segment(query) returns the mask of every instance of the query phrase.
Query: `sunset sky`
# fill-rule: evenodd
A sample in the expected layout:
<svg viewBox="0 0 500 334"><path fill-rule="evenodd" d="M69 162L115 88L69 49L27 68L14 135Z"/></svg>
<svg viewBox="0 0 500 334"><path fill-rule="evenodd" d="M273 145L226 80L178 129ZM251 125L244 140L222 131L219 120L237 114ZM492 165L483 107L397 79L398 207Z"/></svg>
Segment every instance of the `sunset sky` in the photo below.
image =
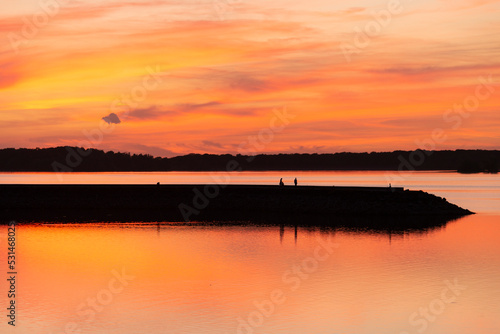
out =
<svg viewBox="0 0 500 334"><path fill-rule="evenodd" d="M338 1L334 0L134 0L19 0L0 4L0 148L11 147L91 146L102 149L167 156L191 153L242 153L240 147L253 147L260 153L367 151L426 148L447 149L500 149L500 1L482 0L371 0ZM293 114L284 124L275 114Z"/></svg>

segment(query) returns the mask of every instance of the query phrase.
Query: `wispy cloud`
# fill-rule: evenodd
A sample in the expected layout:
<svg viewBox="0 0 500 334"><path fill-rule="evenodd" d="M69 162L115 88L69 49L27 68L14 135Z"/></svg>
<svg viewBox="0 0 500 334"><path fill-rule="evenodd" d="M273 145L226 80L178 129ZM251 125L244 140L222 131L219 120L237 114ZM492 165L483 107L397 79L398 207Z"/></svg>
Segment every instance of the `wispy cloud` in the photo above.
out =
<svg viewBox="0 0 500 334"><path fill-rule="evenodd" d="M189 112L201 109L213 107L218 106L222 103L215 101L209 101L211 102L199 103L190 103L180 104L176 106L178 111L183 112Z"/></svg>
<svg viewBox="0 0 500 334"><path fill-rule="evenodd" d="M162 115L174 113L171 111L167 111L165 112L161 110L156 106L149 106L151 107L136 109L132 110L126 113L126 115L122 117L128 120L145 120L156 119L162 116Z"/></svg>

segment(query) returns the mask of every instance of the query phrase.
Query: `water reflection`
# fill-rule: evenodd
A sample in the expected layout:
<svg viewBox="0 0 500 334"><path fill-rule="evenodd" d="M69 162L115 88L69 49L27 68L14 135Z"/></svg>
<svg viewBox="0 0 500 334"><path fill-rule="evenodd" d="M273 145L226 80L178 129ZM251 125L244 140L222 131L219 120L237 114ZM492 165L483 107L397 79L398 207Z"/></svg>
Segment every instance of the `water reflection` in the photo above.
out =
<svg viewBox="0 0 500 334"><path fill-rule="evenodd" d="M62 333L68 322L77 323L82 333L152 333L207 334L238 333L239 319L247 319L276 288L284 292L284 299L253 333L383 333L418 332L408 321L409 316L439 297L445 280L456 280L468 288L429 327L425 333L469 333L471 328L481 328L483 333L492 333L500 324L495 310L499 309L500 280L498 242L500 235L498 216L472 215L454 222L408 223L408 228L394 228L392 223L377 223L367 228L367 220L331 218L332 226L288 219L271 222L204 222L182 223L158 222L107 222L75 224L48 222L18 224L20 286L19 304L22 314L16 333ZM136 277L88 322L78 314L78 306L99 295L113 277L114 270ZM319 240L331 240L338 245L330 257L317 263L311 261L319 244ZM298 274L292 274L297 265L309 269ZM6 226L0 226L2 238L6 235Z"/></svg>
<svg viewBox="0 0 500 334"><path fill-rule="evenodd" d="M313 231L317 230L325 232L334 231L340 231L362 233L400 234L407 233L425 233L437 229L443 228L449 223L457 220L461 217L435 215L431 216L403 216L399 217L389 216L384 217L376 216L369 217L365 216L344 216L326 217L322 215L281 215L268 214L257 216L250 220L246 219L237 220L231 219L208 219L191 222L168 222L141 220L132 220L124 218L102 223L112 225L121 228L131 228L131 226L142 226L155 225L159 236L162 226L245 226L260 227L279 226L280 241L285 233L285 227L294 227L294 238L297 239L298 227ZM16 221L21 224L77 224L93 224L101 221L91 220L81 220L77 222L73 219L66 219L62 216L60 219L48 221L41 219ZM7 224L9 220L0 220L0 224Z"/></svg>
<svg viewBox="0 0 500 334"><path fill-rule="evenodd" d="M428 215L416 216L402 216L398 217L390 216L374 216L370 217L364 216L344 216L326 217L323 215L291 215L286 217L275 215L259 216L250 220L213 220L207 219L201 223L212 225L228 225L275 226L279 226L280 238L283 238L284 227L294 227L295 231L295 239L297 236L297 227L308 228L313 230L317 229L325 232L342 230L341 231L361 233L404 234L402 233L426 233L433 230L444 228L448 223L453 222L461 218L453 216Z"/></svg>

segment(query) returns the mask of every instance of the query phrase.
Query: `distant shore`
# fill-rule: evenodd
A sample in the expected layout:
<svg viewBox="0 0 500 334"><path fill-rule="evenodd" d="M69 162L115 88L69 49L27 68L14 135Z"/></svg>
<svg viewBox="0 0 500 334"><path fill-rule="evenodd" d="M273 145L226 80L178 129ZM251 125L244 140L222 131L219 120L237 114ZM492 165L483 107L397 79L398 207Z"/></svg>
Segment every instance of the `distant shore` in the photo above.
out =
<svg viewBox="0 0 500 334"><path fill-rule="evenodd" d="M271 217L295 217L301 215L307 217L349 217L353 216L374 217L458 217L473 213L448 202L442 198L420 191L409 191L402 188L376 187L278 186L244 185L41 185L0 185L0 219L63 219L67 220L90 219L107 221L111 220L136 219L164 221L187 221L236 219L240 220Z"/></svg>
<svg viewBox="0 0 500 334"><path fill-rule="evenodd" d="M303 153L240 155L242 154L190 154L172 157L156 157L146 154L135 154L65 146L61 147L34 149L16 149L12 148L0 149L0 172L115 172L134 171L138 172L159 171L280 171L288 170L292 171L385 171L456 171L462 173L498 173L500 160L500 150L446 150L442 151L426 150L356 153L350 152L311 154Z"/></svg>

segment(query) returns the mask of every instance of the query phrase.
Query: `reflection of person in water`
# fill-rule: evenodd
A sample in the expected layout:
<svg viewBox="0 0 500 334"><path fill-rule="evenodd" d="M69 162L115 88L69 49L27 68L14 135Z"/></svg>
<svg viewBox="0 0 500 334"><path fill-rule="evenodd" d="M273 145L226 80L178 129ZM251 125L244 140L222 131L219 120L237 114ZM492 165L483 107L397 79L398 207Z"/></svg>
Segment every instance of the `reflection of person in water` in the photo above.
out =
<svg viewBox="0 0 500 334"><path fill-rule="evenodd" d="M280 186L284 186L284 184L282 179L281 177L279 184Z"/></svg>
<svg viewBox="0 0 500 334"><path fill-rule="evenodd" d="M297 182L297 178L295 178L294 181L294 185L297 186L298 180Z"/></svg>

